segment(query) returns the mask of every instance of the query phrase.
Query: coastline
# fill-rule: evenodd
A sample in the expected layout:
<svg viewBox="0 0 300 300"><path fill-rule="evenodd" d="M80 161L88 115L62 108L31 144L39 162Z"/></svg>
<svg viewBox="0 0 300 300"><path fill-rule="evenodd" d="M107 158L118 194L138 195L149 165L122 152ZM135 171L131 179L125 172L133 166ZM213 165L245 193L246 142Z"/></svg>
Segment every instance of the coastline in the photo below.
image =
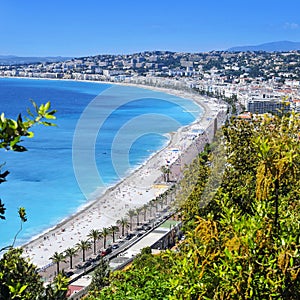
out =
<svg viewBox="0 0 300 300"><path fill-rule="evenodd" d="M91 229L100 229L104 227L108 227L115 224L117 220L125 216L129 209L140 207L165 191L169 187L161 185L158 188L155 184L161 176L160 167L168 160L173 163L192 145L193 141L186 138L196 129L202 129L207 131L219 108L217 104L213 101L204 101L202 96L186 92L137 84L117 83L121 85L129 86L161 92L183 98L194 102L203 108L203 113L191 124L180 128L174 133L169 133L170 138L168 144L162 149L152 155L142 164L135 169L131 170L127 177L124 178L114 185L106 189L102 195L82 206L81 210L61 221L60 223L37 236L27 243L21 246L24 248L24 255L30 258L33 263L39 267L43 267L52 262L48 259L56 252L62 252L69 247L73 247L81 240L87 240L87 235ZM181 150L176 154L169 149L177 148ZM96 83L113 84L109 82L98 82ZM208 133L208 139L212 138L212 135Z"/></svg>

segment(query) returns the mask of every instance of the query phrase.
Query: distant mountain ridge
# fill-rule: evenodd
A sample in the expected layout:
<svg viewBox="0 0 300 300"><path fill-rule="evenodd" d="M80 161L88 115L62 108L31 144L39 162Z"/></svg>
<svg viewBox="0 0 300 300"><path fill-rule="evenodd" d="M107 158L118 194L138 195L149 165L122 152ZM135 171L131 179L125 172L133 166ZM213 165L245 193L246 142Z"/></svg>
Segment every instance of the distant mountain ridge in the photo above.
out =
<svg viewBox="0 0 300 300"><path fill-rule="evenodd" d="M40 63L47 62L59 62L68 60L72 58L73 57L63 57L59 56L55 57L22 57L11 55L0 55L0 65L5 65L24 64L37 63L42 62Z"/></svg>
<svg viewBox="0 0 300 300"><path fill-rule="evenodd" d="M234 52L239 52L256 51L277 52L283 52L287 51L300 50L300 42L282 41L278 41L276 42L264 43L264 44L248 46L239 46L230 48L225 51Z"/></svg>

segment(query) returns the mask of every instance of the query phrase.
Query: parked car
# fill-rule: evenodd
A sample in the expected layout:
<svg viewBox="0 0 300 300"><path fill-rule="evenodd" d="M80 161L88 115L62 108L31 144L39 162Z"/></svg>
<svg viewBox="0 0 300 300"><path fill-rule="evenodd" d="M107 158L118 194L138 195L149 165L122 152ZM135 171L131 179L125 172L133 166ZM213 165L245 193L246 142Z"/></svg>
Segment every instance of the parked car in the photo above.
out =
<svg viewBox="0 0 300 300"><path fill-rule="evenodd" d="M65 276L69 278L70 277L75 274L73 273L75 272L69 271L65 273Z"/></svg>
<svg viewBox="0 0 300 300"><path fill-rule="evenodd" d="M95 260L97 261L101 259L102 257L101 252L96 256Z"/></svg>
<svg viewBox="0 0 300 300"><path fill-rule="evenodd" d="M79 264L78 263L75 267L78 269L82 269L83 267L83 265Z"/></svg>
<svg viewBox="0 0 300 300"><path fill-rule="evenodd" d="M116 249L120 247L119 246L118 244L113 244L112 247L112 249Z"/></svg>
<svg viewBox="0 0 300 300"><path fill-rule="evenodd" d="M110 246L111 247L107 247L107 248L102 250L101 253L101 255L102 257L107 255L112 252L112 247Z"/></svg>
<svg viewBox="0 0 300 300"><path fill-rule="evenodd" d="M137 237L139 237L145 234L147 232L143 230L143 231L138 232Z"/></svg>
<svg viewBox="0 0 300 300"><path fill-rule="evenodd" d="M125 237L125 240L131 240L129 239L133 238L134 234L130 233Z"/></svg>
<svg viewBox="0 0 300 300"><path fill-rule="evenodd" d="M125 243L124 242L124 240L120 237L117 241L116 239L116 243L119 244Z"/></svg>
<svg viewBox="0 0 300 300"><path fill-rule="evenodd" d="M151 229L151 226L149 225L143 225L143 230L147 231Z"/></svg>
<svg viewBox="0 0 300 300"><path fill-rule="evenodd" d="M91 261L86 261L83 266L83 268L87 268L87 267L91 266L92 262L91 264Z"/></svg>

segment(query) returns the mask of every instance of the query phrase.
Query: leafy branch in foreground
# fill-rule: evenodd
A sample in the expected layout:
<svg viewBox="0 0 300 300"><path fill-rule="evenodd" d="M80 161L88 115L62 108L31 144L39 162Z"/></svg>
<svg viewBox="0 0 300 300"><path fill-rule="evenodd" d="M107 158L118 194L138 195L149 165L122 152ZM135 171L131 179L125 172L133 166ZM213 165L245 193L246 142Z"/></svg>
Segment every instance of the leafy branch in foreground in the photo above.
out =
<svg viewBox="0 0 300 300"><path fill-rule="evenodd" d="M23 224L27 219L25 208L21 207L18 211L21 224L19 231L17 232L11 245L0 250L8 250L0 260L0 299L29 299L49 300L51 299L62 300L67 298L68 281L60 272L53 282L44 288L44 283L35 266L22 256L23 250L19 248L13 248L18 234L21 232ZM50 101L39 106L32 101L34 112L27 110L28 116L26 116L24 122L21 113L16 120L10 119L5 117L4 112L0 116L0 148L4 149L8 151L22 152L28 149L21 145L22 137L32 138L34 134L30 129L33 125L38 124L46 126L56 126L47 120L55 120L55 110L50 110ZM5 182L9 171L2 172L1 169L4 165L3 163L0 167L0 183ZM5 207L0 199L0 219L5 219Z"/></svg>
<svg viewBox="0 0 300 300"><path fill-rule="evenodd" d="M24 122L22 116L23 115L19 114L17 120L6 118L4 112L0 116L0 148L4 149L7 151L23 152L28 150L24 146L20 144L22 141L22 137L32 138L34 135L30 129L33 125L40 124L46 126L54 126L56 125L46 120L53 120L57 118L54 115L56 110L50 110L51 104L48 102L39 106L33 101L31 101L34 109L34 113L29 109L27 109L28 116L25 116L25 120ZM22 229L22 224L27 221L25 208L19 208L19 216L21 221L21 225L20 229L15 236L13 244L0 250L1 251L10 247L13 247L17 236ZM3 172L1 170L5 163L0 166L0 184L6 181L6 178L9 173L8 169ZM5 220L5 211L6 209L1 199L0 200L0 219Z"/></svg>
<svg viewBox="0 0 300 300"><path fill-rule="evenodd" d="M14 299L31 300L35 299L42 300L63 300L67 299L66 294L67 294L68 280L60 273L54 278L53 282L44 287L44 283L41 277L38 273L36 266L29 262L30 261L22 256L23 251L19 248L13 248L6 252L0 260L0 299L12 300Z"/></svg>
<svg viewBox="0 0 300 300"><path fill-rule="evenodd" d="M35 134L33 132L28 130L34 125L37 124L41 124L45 126L56 126L52 123L44 120L53 120L57 117L54 116L56 110L50 110L51 103L48 102L39 106L33 101L31 101L35 111L33 114L30 109L27 109L28 116L26 116L24 122L21 114L19 114L17 120L6 118L4 113L1 114L0 119L0 148L4 148L4 149L18 152L22 152L28 150L23 146L19 143L22 142L21 138L24 137L32 138Z"/></svg>

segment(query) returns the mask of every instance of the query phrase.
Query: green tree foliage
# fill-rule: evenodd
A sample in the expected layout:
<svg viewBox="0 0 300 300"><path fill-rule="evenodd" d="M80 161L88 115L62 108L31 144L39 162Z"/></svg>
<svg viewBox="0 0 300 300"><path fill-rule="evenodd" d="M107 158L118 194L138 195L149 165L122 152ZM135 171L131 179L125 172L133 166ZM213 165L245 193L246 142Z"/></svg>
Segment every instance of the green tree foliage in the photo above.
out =
<svg viewBox="0 0 300 300"><path fill-rule="evenodd" d="M119 231L119 227L115 225L113 225L109 227L110 233L112 234L113 242L114 244L115 242L115 234Z"/></svg>
<svg viewBox="0 0 300 300"><path fill-rule="evenodd" d="M73 248L67 248L65 251L65 256L68 257L69 257L70 269L74 268L73 267L73 257L77 256L77 249Z"/></svg>
<svg viewBox="0 0 300 300"><path fill-rule="evenodd" d="M111 273L109 278L111 285L101 290L97 289L92 292L88 298L90 300L101 299L106 300L113 299L117 300L130 299L143 299L147 300L158 299L166 299L166 296L170 293L169 286L167 279L170 272L169 268L171 264L169 259L167 257L159 256L154 256L148 253L150 251L145 251L135 259L130 269L126 271L118 271Z"/></svg>
<svg viewBox="0 0 300 300"><path fill-rule="evenodd" d="M255 142L259 159L259 165L257 169L257 174L256 197L261 200L268 200L274 203L275 212L274 213L274 222L275 230L279 231L279 209L282 197L288 197L289 201L299 201L298 194L295 198L295 191L299 192L299 165L300 161L299 152L299 134L300 126L298 117L292 114L290 117L284 116L281 118L266 118L263 120L264 124L262 132L257 138Z"/></svg>
<svg viewBox="0 0 300 300"><path fill-rule="evenodd" d="M82 240L76 244L77 248L82 251L82 261L85 262L86 257L85 255L87 250L91 248L91 244L90 241L86 240Z"/></svg>
<svg viewBox="0 0 300 300"><path fill-rule="evenodd" d="M121 233L123 237L125 233L125 228L128 228L129 226L127 218L122 218L118 220L117 221L117 225L121 226Z"/></svg>
<svg viewBox="0 0 300 300"><path fill-rule="evenodd" d="M267 299L271 298L282 299L299 299L300 270L299 243L300 216L299 211L299 162L297 153L299 153L299 118L293 115L280 117L266 117L254 120L249 123L235 118L232 125L226 128L224 141L227 152L227 165L222 184L209 207L204 208L200 211L195 230L187 234L188 239L181 247L181 252L189 254L176 261L177 269L171 281L173 291L181 291L174 294L175 299L195 299L199 297L205 299ZM177 284L180 277L181 284Z"/></svg>
<svg viewBox="0 0 300 300"><path fill-rule="evenodd" d="M106 227L102 228L102 229L100 233L101 237L103 237L103 247L106 248L107 241L107 237L109 236L111 232L109 228L104 228Z"/></svg>
<svg viewBox="0 0 300 300"><path fill-rule="evenodd" d="M88 237L88 238L92 239L93 243L93 247L94 255L96 254L96 244L97 240L99 240L101 236L101 232L97 229L93 229L89 232Z"/></svg>
<svg viewBox="0 0 300 300"><path fill-rule="evenodd" d="M99 265L98 265L93 274L92 282L90 288L93 292L94 290L94 296L97 296L98 292L99 291L103 288L109 284L109 277L110 273L109 266L108 262L104 259L102 258L100 261Z"/></svg>
<svg viewBox="0 0 300 300"><path fill-rule="evenodd" d="M193 226L195 218L195 216L199 214L200 206L200 196L204 190L206 185L207 176L208 176L209 169L206 163L208 158L207 153L199 156L190 164L189 168L185 170L183 179L180 183L178 188L179 192L177 198L177 203L178 209L182 214L186 229L189 225Z"/></svg>
<svg viewBox="0 0 300 300"><path fill-rule="evenodd" d="M169 182L170 170L171 169L167 166L169 165L165 165L161 167L161 171L163 174L164 180L165 182Z"/></svg>
<svg viewBox="0 0 300 300"><path fill-rule="evenodd" d="M136 211L134 209L130 209L127 213L127 215L129 218L129 225L130 231L132 231L133 225L133 217L136 216Z"/></svg>
<svg viewBox="0 0 300 300"><path fill-rule="evenodd" d="M68 279L64 277L62 273L59 273L54 279L53 283L48 285L46 289L44 294L37 299L41 300L65 300L67 299L68 285L69 284Z"/></svg>
<svg viewBox="0 0 300 300"><path fill-rule="evenodd" d="M12 249L4 254L0 261L0 299L35 299L42 294L43 288L43 283L40 276L37 274L35 266L21 256L23 250L19 249Z"/></svg>
<svg viewBox="0 0 300 300"><path fill-rule="evenodd" d="M28 150L23 146L19 144L22 142L22 137L27 137L32 138L34 135L32 131L29 131L32 126L36 124L41 124L47 126L53 126L53 123L44 120L55 120L55 110L50 110L50 102L48 102L39 106L33 101L32 102L33 106L35 110L33 114L29 109L27 111L28 115L24 122L20 113L17 120L10 119L5 117L4 113L1 114L0 119L0 148L5 148L3 149L10 150L20 152Z"/></svg>
<svg viewBox="0 0 300 300"><path fill-rule="evenodd" d="M135 209L135 213L137 220L137 226L141 225L140 224L140 213L144 210L142 209L144 208L140 207Z"/></svg>
<svg viewBox="0 0 300 300"><path fill-rule="evenodd" d="M52 254L54 255L50 257L50 261L51 259L53 263L56 263L57 269L57 274L59 274L60 270L60 264L61 262L65 262L65 257L63 253L54 252L56 253Z"/></svg>
<svg viewBox="0 0 300 300"><path fill-rule="evenodd" d="M110 286L105 288L95 297L90 299L247 299L300 299L300 293L300 184L300 138L300 120L298 114L288 116L266 116L248 121L233 119L231 124L224 128L224 135L220 141L224 145L226 161L224 174L217 189L214 170L220 170L213 156L219 156L223 153L221 148L206 155L208 162L201 156L191 165L178 189L180 194L179 208L186 224L186 239L177 246L177 251L167 251L157 256L146 254L138 256L129 270L111 273ZM211 196L211 201L202 207L203 199ZM191 192L190 186L195 186Z"/></svg>
<svg viewBox="0 0 300 300"><path fill-rule="evenodd" d="M22 257L22 249L18 248L12 248L4 254L0 261L0 299L10 300L14 299L27 300L66 300L68 281L61 273L56 276L52 284L50 284L45 288L41 277L38 273L36 266L29 262L29 260Z"/></svg>
<svg viewBox="0 0 300 300"><path fill-rule="evenodd" d="M142 208L143 214L143 221L146 222L146 219L148 207L150 205L144 204Z"/></svg>
<svg viewBox="0 0 300 300"><path fill-rule="evenodd" d="M234 118L230 124L230 126L226 126L223 131L224 133L224 141L226 149L227 167L225 170L224 178L222 183L222 187L225 193L228 193L229 197L242 208L245 212L250 211L252 202L255 198L256 180L256 172L258 164L258 158L254 144L256 137L259 133L254 129L260 127L260 120L258 119L251 122L244 121L237 118ZM244 184L240 185L242 181Z"/></svg>

